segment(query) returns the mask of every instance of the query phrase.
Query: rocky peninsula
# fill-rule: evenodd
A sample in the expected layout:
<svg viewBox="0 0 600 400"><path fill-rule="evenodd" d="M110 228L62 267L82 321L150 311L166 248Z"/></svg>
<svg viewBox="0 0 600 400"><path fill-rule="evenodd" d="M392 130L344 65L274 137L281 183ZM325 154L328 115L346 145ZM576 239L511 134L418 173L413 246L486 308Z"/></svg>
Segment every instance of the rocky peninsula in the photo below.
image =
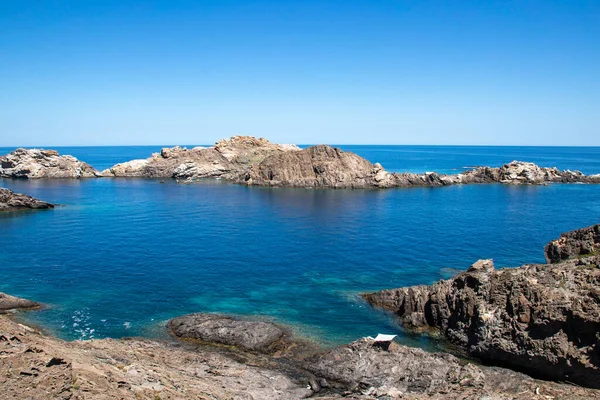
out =
<svg viewBox="0 0 600 400"><path fill-rule="evenodd" d="M492 183L537 185L553 183L600 183L600 174L586 176L582 172L541 167L529 162L513 161L499 167L479 167L457 174L448 175L431 172L422 174L389 172L380 164L371 162L355 154L327 145L319 145L301 149L297 145L274 144L266 139L247 136L235 136L229 139L220 140L210 147L195 147L191 149L179 147L165 148L146 159L133 160L115 165L101 172L71 156L59 156L55 150L32 150L18 149L1 158L0 177L37 179L44 178L132 177L174 179L182 183L189 183L208 178L216 178L250 186L317 188L351 188L360 189L414 187L434 187L451 185Z"/></svg>
<svg viewBox="0 0 600 400"><path fill-rule="evenodd" d="M496 270L492 260L480 260L451 280L443 280L429 286L423 285L364 294L364 298L373 306L394 312L406 328L438 334L463 349L469 355L490 364L507 367L526 372L534 376L572 382L584 386L600 388L600 257L595 253L600 246L600 224L564 234L559 239L548 244L545 249L546 257L553 264L534 264Z"/></svg>
<svg viewBox="0 0 600 400"><path fill-rule="evenodd" d="M7 188L0 188L0 211L15 211L31 209L47 209L54 208L53 204L42 201L27 195L15 193Z"/></svg>

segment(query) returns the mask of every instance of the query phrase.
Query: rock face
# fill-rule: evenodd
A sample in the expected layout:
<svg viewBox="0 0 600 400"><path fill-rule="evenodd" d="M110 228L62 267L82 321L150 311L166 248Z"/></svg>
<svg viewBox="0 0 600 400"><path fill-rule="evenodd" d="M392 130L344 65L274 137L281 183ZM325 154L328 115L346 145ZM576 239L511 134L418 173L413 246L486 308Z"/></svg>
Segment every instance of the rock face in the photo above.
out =
<svg viewBox="0 0 600 400"><path fill-rule="evenodd" d="M69 155L60 156L58 152L54 150L30 149L20 148L0 158L0 177L7 178L39 179L44 178L88 178L100 176L100 173L91 166Z"/></svg>
<svg viewBox="0 0 600 400"><path fill-rule="evenodd" d="M600 224L585 228L562 234L560 238L549 243L545 248L545 255L547 262L552 263L560 262L567 259L579 257L584 257L598 254L600 251Z"/></svg>
<svg viewBox="0 0 600 400"><path fill-rule="evenodd" d="M23 194L18 194L8 189L0 188L0 211L13 211L29 209L45 209L54 208L54 205Z"/></svg>
<svg viewBox="0 0 600 400"><path fill-rule="evenodd" d="M525 265L521 267L496 270L491 260L480 260L463 273L450 280L444 280L429 286L424 285L365 294L364 298L373 306L389 310L397 314L406 328L419 330L435 328L447 339L465 349L469 354L492 364L511 367L537 376L573 382L585 386L600 388L600 255L548 265Z"/></svg>
<svg viewBox="0 0 600 400"><path fill-rule="evenodd" d="M260 162L270 155L291 151L299 150L298 146L274 144L265 139L261 139L245 136L235 136L230 139L219 140L213 147L206 148L200 147L189 149L177 146L172 148L163 148L160 153L155 153L149 158L145 160L135 160L124 163L118 164L102 172L102 176L127 177L168 178L174 178L178 180L191 181L204 178L214 178L221 177L233 180L252 164Z"/></svg>
<svg viewBox="0 0 600 400"><path fill-rule="evenodd" d="M283 153L269 157L259 164L254 165L242 180L246 185L301 187L361 188L380 187L387 187L392 184L391 175L383 170L380 166L376 166L358 155L325 145L318 145L299 151Z"/></svg>
<svg viewBox="0 0 600 400"><path fill-rule="evenodd" d="M0 292L0 313L8 310L17 309L34 309L42 306L38 303L33 301L12 296Z"/></svg>
<svg viewBox="0 0 600 400"><path fill-rule="evenodd" d="M170 320L168 326L172 334L179 339L190 339L233 346L243 350L265 353L270 353L281 347L286 333L279 327L271 323L260 321L241 320L228 316L216 314L197 313L183 316Z"/></svg>

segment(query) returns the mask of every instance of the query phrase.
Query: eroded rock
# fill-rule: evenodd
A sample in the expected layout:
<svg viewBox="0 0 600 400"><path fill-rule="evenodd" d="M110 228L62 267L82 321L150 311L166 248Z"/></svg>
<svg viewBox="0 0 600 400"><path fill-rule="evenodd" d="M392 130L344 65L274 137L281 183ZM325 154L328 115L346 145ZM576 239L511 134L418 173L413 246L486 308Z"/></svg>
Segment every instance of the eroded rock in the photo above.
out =
<svg viewBox="0 0 600 400"><path fill-rule="evenodd" d="M555 263L572 258L583 257L599 254L600 250L600 224L589 227L561 234L560 238L549 243L545 248L545 256L548 263Z"/></svg>
<svg viewBox="0 0 600 400"><path fill-rule="evenodd" d="M0 177L7 178L39 179L46 178L88 178L100 176L100 173L87 163L80 161L76 158L70 155L60 155L56 150L30 149L26 149L20 148L0 158Z"/></svg>
<svg viewBox="0 0 600 400"><path fill-rule="evenodd" d="M480 260L466 271L449 280L443 280L429 286L423 285L364 294L364 298L373 306L393 311L407 328L420 330L435 328L447 339L465 349L470 355L496 365L506 366L551 379L566 380L585 386L600 387L600 274L600 257L594 256L548 265L525 265L521 267L496 270L491 260Z"/></svg>
<svg viewBox="0 0 600 400"><path fill-rule="evenodd" d="M47 209L54 208L53 204L42 201L27 195L15 193L8 189L0 188L0 211L14 211L30 209Z"/></svg>

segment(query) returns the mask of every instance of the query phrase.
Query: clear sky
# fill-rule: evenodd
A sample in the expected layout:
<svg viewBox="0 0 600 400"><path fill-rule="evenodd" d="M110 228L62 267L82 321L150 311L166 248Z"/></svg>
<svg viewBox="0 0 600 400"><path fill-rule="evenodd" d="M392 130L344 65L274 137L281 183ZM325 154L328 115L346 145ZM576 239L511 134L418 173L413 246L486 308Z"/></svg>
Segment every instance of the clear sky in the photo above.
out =
<svg viewBox="0 0 600 400"><path fill-rule="evenodd" d="M237 134L264 136L274 141L299 143L566 145L600 145L600 0L466 1L389 0L293 1L216 1L0 0L0 146L171 144L205 144Z"/></svg>

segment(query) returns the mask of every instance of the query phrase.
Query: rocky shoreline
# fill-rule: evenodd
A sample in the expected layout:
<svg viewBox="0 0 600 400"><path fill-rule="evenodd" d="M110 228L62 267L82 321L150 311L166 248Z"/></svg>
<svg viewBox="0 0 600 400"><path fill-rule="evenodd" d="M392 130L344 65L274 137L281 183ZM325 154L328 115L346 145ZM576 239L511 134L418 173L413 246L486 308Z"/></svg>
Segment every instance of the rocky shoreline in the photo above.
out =
<svg viewBox="0 0 600 400"><path fill-rule="evenodd" d="M53 204L42 201L27 195L15 193L8 189L0 188L0 211L17 211L31 209L48 209L55 208Z"/></svg>
<svg viewBox="0 0 600 400"><path fill-rule="evenodd" d="M218 399L386 399L583 399L600 398L600 291L600 256L595 254L600 245L600 224L564 234L546 246L546 257L554 263L496 270L492 260L480 260L454 278L433 284L382 291L363 295L371 305L394 312L407 329L431 333L436 331L471 357L483 361L485 365L446 353L432 353L391 342L378 342L371 338L362 338L345 345L326 350L296 335L289 329L268 321L205 313L189 314L170 320L165 327L177 342L136 339L108 339L66 342L46 335L0 315L0 390L13 398L105 399L110 398L176 399L181 398ZM31 309L41 305L0 293L0 312L15 308Z"/></svg>
<svg viewBox="0 0 600 400"><path fill-rule="evenodd" d="M449 280L443 280L429 286L423 285L370 293L363 296L372 306L393 312L407 329L420 330L434 329L450 342L465 350L468 355L490 364L513 368L543 378L572 382L584 386L600 388L600 257L596 252L600 245L600 224L564 234L559 239L548 244L545 249L547 259L553 264L532 265L496 270L492 260L480 260L464 272Z"/></svg>
<svg viewBox="0 0 600 400"><path fill-rule="evenodd" d="M490 183L539 185L553 183L600 183L600 174L586 176L578 171L561 171L556 168L544 168L528 162L513 161L500 167L479 167L457 174L447 175L430 172L424 174L404 173L390 173L377 163L373 163L355 154L327 145L318 145L302 149L294 145L275 144L265 139L246 136L236 136L221 140L211 147L197 147L190 149L178 147L166 148L148 158L120 163L101 172L71 156L65 155L61 156L54 150L18 149L0 159L0 177L18 179L120 177L170 178L183 183L189 183L208 178L217 178L244 185L253 186L317 188L352 188L359 189L413 187L433 187L454 185Z"/></svg>

